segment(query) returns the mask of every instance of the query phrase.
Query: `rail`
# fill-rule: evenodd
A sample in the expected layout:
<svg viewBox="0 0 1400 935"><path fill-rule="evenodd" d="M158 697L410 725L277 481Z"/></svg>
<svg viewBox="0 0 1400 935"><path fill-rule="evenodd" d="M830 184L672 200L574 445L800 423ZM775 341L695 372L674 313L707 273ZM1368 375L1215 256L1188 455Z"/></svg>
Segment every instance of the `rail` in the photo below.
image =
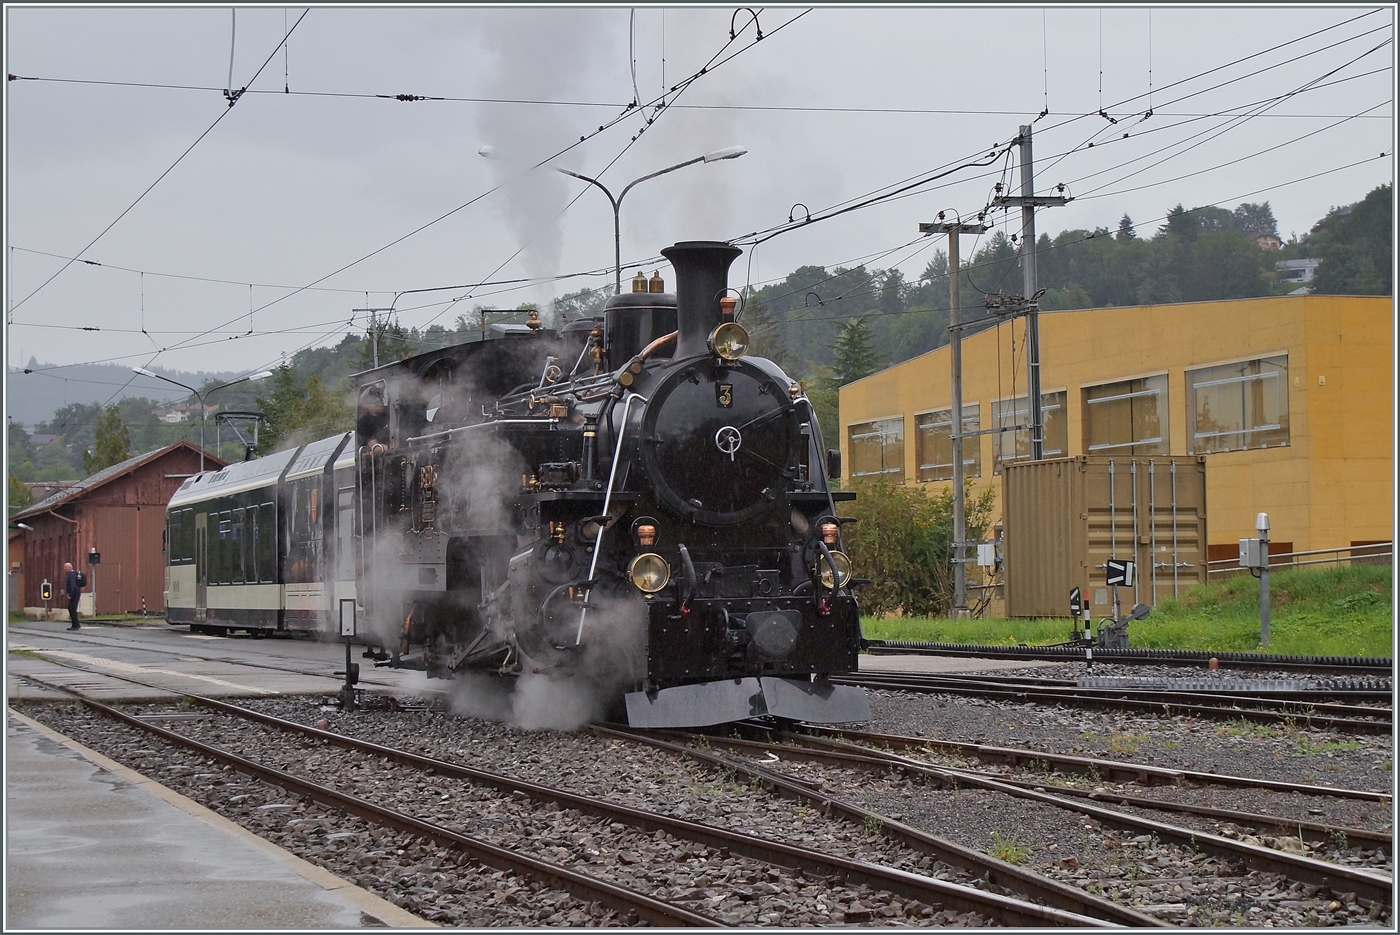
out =
<svg viewBox="0 0 1400 935"><path fill-rule="evenodd" d="M1308 550L1269 555L1269 570L1322 565L1338 567L1344 565L1390 565L1393 560L1393 541L1337 548ZM1207 576L1228 576L1247 573L1248 569L1239 566L1237 558L1207 561Z"/></svg>

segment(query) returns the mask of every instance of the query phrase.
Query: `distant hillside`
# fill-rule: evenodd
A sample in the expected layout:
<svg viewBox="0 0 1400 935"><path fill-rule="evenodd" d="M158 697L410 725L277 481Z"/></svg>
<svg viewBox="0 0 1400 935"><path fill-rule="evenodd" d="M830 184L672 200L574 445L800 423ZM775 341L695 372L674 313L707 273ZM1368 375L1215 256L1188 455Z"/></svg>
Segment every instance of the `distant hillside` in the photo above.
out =
<svg viewBox="0 0 1400 935"><path fill-rule="evenodd" d="M171 384L133 374L130 367L114 364L93 364L57 367L50 363L41 363L32 357L24 369L9 369L6 376L6 412L8 419L31 428L37 423L51 419L57 410L74 403L104 403L116 393L114 401L137 396L164 401L180 399L191 394ZM153 366L153 371L198 388L209 380L232 380L241 374L234 372L190 372Z"/></svg>

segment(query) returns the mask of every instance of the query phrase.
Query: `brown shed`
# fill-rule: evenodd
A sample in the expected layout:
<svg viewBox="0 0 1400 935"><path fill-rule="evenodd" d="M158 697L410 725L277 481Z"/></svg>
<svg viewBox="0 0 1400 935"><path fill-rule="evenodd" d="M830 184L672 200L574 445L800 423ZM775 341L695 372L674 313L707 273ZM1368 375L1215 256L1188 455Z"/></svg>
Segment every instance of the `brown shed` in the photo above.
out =
<svg viewBox="0 0 1400 935"><path fill-rule="evenodd" d="M44 579L54 583L54 606L62 606L63 564L69 561L89 575L86 593L96 593L96 614L145 611L164 612L165 563L163 549L165 507L183 481L200 470L199 448L184 440L126 460L98 472L9 517L11 526L24 524L23 607L41 607L40 584ZM206 470L216 470L226 463L206 453L204 458ZM95 548L101 559L95 569L88 563L88 554ZM85 599L84 609L91 613L91 598Z"/></svg>

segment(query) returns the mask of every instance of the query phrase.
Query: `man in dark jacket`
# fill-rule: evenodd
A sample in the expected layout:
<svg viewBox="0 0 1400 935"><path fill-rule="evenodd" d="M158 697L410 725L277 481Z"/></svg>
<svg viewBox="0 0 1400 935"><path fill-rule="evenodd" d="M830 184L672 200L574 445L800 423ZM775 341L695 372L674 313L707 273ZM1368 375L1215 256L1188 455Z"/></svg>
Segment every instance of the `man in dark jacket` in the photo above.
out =
<svg viewBox="0 0 1400 935"><path fill-rule="evenodd" d="M68 596L68 606L71 623L69 630L77 630L81 628L79 620L78 607L81 589L79 574L73 567L72 563L65 563L64 567L65 575L65 589Z"/></svg>

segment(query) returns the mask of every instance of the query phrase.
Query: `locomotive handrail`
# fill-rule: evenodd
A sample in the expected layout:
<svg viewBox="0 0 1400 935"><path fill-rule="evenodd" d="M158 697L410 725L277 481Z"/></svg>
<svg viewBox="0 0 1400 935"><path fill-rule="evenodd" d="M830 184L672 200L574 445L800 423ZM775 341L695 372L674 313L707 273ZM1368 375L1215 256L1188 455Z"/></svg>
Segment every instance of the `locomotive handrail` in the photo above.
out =
<svg viewBox="0 0 1400 935"><path fill-rule="evenodd" d="M602 513L609 514L622 447L631 408L634 401L640 400L644 403L648 402L648 398L632 392L625 401L623 417L617 431L614 456L611 462ZM602 539L608 528L600 525L594 544L588 578L596 579L598 562L602 549ZM581 645L591 592L591 588L584 595L575 645Z"/></svg>
<svg viewBox="0 0 1400 935"><path fill-rule="evenodd" d="M515 419L501 419L461 426L435 433L411 437L406 440L406 444L410 444L443 438L448 438L456 433L465 432L469 430L502 425L555 425L557 420L546 418L524 419L519 418Z"/></svg>

